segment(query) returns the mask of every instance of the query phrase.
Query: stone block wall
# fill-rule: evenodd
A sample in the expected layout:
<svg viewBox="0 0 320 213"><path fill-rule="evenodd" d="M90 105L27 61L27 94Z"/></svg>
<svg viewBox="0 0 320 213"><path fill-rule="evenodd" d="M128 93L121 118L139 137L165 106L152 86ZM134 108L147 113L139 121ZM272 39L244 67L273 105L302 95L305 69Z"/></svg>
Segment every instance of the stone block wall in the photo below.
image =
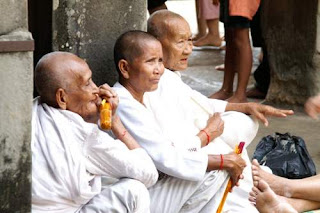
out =
<svg viewBox="0 0 320 213"><path fill-rule="evenodd" d="M0 92L1 101L0 102L0 195L0 212L31 212L31 153L30 149L31 133L31 115L33 82L33 53L32 55L33 41L31 35L27 29L27 0L11 1L13 0L0 0L0 7L0 83L1 87Z"/></svg>

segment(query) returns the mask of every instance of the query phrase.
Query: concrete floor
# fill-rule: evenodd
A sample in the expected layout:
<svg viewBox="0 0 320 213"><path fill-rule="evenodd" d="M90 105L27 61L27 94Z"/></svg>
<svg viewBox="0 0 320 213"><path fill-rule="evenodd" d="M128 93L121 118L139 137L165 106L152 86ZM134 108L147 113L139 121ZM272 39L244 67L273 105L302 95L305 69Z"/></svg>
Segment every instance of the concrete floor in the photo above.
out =
<svg viewBox="0 0 320 213"><path fill-rule="evenodd" d="M270 135L276 132L283 133L289 132L293 135L302 137L305 141L309 152L312 157L317 168L317 171L320 172L320 136L318 135L320 130L320 120L316 121L310 118L301 109L295 112L295 115L284 118L269 118L269 127L265 127L261 123L257 136L248 148L251 157L258 142L265 136ZM224 59L225 51L214 49L204 49L200 50L194 50L189 60L189 68L182 73L184 81L193 88L199 91L205 95L209 95L219 90L222 84L224 72L218 71L214 69L215 66L223 63ZM185 17L190 24L192 32L196 33L197 29L195 16L194 1L184 0L178 1L168 1L167 3L168 9L178 13ZM257 66L258 62L257 57L259 53L259 48L254 48L253 51L254 58L253 69ZM254 83L253 77L251 75L248 87L252 87ZM261 102L264 100L251 99L248 101ZM221 34L223 34L223 28L220 27ZM293 108L290 105L289 108Z"/></svg>

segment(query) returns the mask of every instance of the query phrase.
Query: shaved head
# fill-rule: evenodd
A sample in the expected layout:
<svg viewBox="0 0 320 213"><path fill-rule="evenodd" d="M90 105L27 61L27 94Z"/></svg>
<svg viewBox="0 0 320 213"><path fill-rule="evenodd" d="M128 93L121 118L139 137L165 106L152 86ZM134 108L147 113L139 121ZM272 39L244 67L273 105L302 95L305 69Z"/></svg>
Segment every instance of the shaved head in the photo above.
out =
<svg viewBox="0 0 320 213"><path fill-rule="evenodd" d="M132 62L135 58L139 57L143 52L143 43L147 42L148 41L154 41L159 42L155 37L148 33L143 31L136 30L132 30L124 33L118 37L114 47L114 59L115 65L120 77L121 77L121 74L118 65L119 61L122 59Z"/></svg>
<svg viewBox="0 0 320 213"><path fill-rule="evenodd" d="M180 71L185 70L188 66L188 58L192 51L192 36L189 24L183 17L173 12L166 10L160 10L151 15L148 21L147 27L147 31L154 36L160 41L162 45L163 55L163 61L165 68L174 71Z"/></svg>
<svg viewBox="0 0 320 213"><path fill-rule="evenodd" d="M65 89L71 84L73 80L70 76L71 72L75 64L87 64L81 59L72 53L64 52L53 52L47 54L40 59L36 66L35 71L35 85L38 92L41 98L41 101L53 107L57 107L56 97L55 97L57 89L61 88Z"/></svg>
<svg viewBox="0 0 320 213"><path fill-rule="evenodd" d="M167 35L171 30L173 26L170 25L174 25L176 20L182 21L186 20L180 15L168 10L159 10L151 15L148 20L147 25L147 32L151 34L160 40L167 36Z"/></svg>

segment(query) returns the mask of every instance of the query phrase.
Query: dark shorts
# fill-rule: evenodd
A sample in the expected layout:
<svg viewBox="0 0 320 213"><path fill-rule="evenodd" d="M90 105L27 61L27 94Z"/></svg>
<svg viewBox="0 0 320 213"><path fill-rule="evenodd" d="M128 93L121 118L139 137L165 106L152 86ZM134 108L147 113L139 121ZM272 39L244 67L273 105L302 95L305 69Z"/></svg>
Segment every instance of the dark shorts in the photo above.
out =
<svg viewBox="0 0 320 213"><path fill-rule="evenodd" d="M220 3L220 21L224 23L225 28L230 28L228 27L235 28L250 28L250 20L244 17L240 16L229 16L229 0L221 0Z"/></svg>
<svg viewBox="0 0 320 213"><path fill-rule="evenodd" d="M160 6L168 0L148 0L148 10L153 9Z"/></svg>

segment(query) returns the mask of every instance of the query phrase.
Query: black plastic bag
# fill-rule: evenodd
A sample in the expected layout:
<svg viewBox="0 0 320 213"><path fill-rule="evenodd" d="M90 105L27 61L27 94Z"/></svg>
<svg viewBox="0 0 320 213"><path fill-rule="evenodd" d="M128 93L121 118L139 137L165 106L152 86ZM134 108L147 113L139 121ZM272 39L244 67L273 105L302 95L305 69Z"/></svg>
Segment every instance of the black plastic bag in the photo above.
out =
<svg viewBox="0 0 320 213"><path fill-rule="evenodd" d="M269 135L261 139L257 146L252 159L257 159L260 164L268 166L272 170L273 174L291 179L298 179L312 176L316 174L316 170L315 165L307 150L304 140L300 137L296 136L292 136L288 133L283 134L279 133L275 133L273 136Z"/></svg>

